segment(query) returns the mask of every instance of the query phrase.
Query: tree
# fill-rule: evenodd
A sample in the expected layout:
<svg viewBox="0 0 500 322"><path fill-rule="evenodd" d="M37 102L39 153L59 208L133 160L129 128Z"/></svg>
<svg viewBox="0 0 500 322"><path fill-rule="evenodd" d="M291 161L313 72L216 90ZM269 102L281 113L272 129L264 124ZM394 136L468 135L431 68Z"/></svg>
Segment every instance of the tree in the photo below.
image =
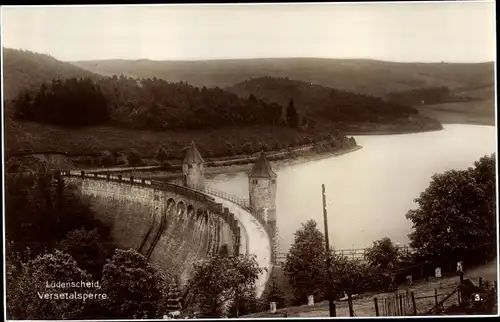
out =
<svg viewBox="0 0 500 322"><path fill-rule="evenodd" d="M277 306L277 308L281 308L284 307L285 303L285 297L283 292L279 287L276 281L276 277L272 274L270 281L270 290L267 296L267 305L271 302L275 302Z"/></svg>
<svg viewBox="0 0 500 322"><path fill-rule="evenodd" d="M433 175L430 185L415 201L418 205L418 209L410 210L405 216L413 222L413 231L409 236L411 242L410 246L416 249L419 258L428 259L439 259L444 264L452 265L455 261L462 261L471 263L483 261L495 253L496 236L495 203L495 154L481 158L473 167L466 170L452 170Z"/></svg>
<svg viewBox="0 0 500 322"><path fill-rule="evenodd" d="M157 149L155 153L155 159L161 163L163 164L170 156L170 154L164 147L160 145Z"/></svg>
<svg viewBox="0 0 500 322"><path fill-rule="evenodd" d="M56 124L62 126L76 127L100 124L109 120L108 100L101 91L99 86L94 83L91 79L87 78L80 79L74 78L70 78L63 80L53 80L52 85L41 84L38 91L31 96L27 92L21 93L14 103L17 117L27 120Z"/></svg>
<svg viewBox="0 0 500 322"><path fill-rule="evenodd" d="M11 319L50 319L54 320L65 319L75 319L84 310L84 302L80 299L75 298L74 292L82 293L82 288L72 287L59 288L57 289L51 288L52 283L65 283L78 282L82 281L86 282L91 280L91 276L77 266L76 261L68 254L57 250L54 252L40 255L33 260L23 263L19 269L15 270L12 261L8 267L10 272L6 277L14 280L8 280L7 297L7 310L8 314Z"/></svg>
<svg viewBox="0 0 500 322"><path fill-rule="evenodd" d="M163 277L159 271L149 264L144 256L131 249L129 250L123 250L117 249L111 259L104 265L102 275L102 291L107 294L109 299L101 304L108 310L110 317L117 318L130 318L147 316L151 318L155 316L162 297L163 281Z"/></svg>
<svg viewBox="0 0 500 322"><path fill-rule="evenodd" d="M286 111L286 118L288 126L289 126L293 128L298 128L299 126L299 116L293 102L293 100L290 100L289 103L288 107Z"/></svg>
<svg viewBox="0 0 500 322"><path fill-rule="evenodd" d="M336 255L332 252L331 257L331 264L329 274L329 283L332 287L334 292L337 296L345 293L349 296L353 294L360 293L366 290L375 290L383 283L376 273L374 274L369 270L368 266L363 264L358 260L349 260L348 257Z"/></svg>
<svg viewBox="0 0 500 322"><path fill-rule="evenodd" d="M229 306L234 302L238 303L238 299L246 296L253 291L253 287L259 276L263 271L258 265L254 255L244 255L227 257L215 256L207 260L198 262L194 264L194 272L192 277L189 282L189 288L193 294L197 295L193 303L199 308L202 315L208 317L222 316L228 313Z"/></svg>
<svg viewBox="0 0 500 322"><path fill-rule="evenodd" d="M138 166L142 164L142 160L138 152L134 149L131 149L127 151L127 160L130 166Z"/></svg>
<svg viewBox="0 0 500 322"><path fill-rule="evenodd" d="M98 281L101 277L102 269L105 264L107 259L111 257L115 248L113 241L109 235L109 230L107 230L101 234L98 229L88 230L82 228L82 229L70 231L67 235L65 239L60 242L59 249L71 255L76 261L80 267L88 272Z"/></svg>
<svg viewBox="0 0 500 322"><path fill-rule="evenodd" d="M399 250L395 247L390 238L386 237L381 239L373 242L373 246L366 251L364 256L369 262L370 266L379 267L385 269L389 269L394 268L397 264L399 260Z"/></svg>
<svg viewBox="0 0 500 322"><path fill-rule="evenodd" d="M325 282L325 247L323 234L318 229L315 220L308 220L295 234L295 240L288 253L285 266L285 271L290 284L294 290L296 300L300 303L305 302L310 294L316 297L323 294Z"/></svg>
<svg viewBox="0 0 500 322"><path fill-rule="evenodd" d="M174 279L171 284L170 282L169 289L167 295L167 301L166 306L167 312L177 311L182 309L180 293L177 283L176 283Z"/></svg>
<svg viewBox="0 0 500 322"><path fill-rule="evenodd" d="M27 246L31 249L35 257L46 249L53 249L71 230L83 228L91 230L105 225L97 218L87 203L81 200L64 181L57 178L51 173L47 172L38 174L6 177L5 206L6 240L12 240L17 251L22 252Z"/></svg>

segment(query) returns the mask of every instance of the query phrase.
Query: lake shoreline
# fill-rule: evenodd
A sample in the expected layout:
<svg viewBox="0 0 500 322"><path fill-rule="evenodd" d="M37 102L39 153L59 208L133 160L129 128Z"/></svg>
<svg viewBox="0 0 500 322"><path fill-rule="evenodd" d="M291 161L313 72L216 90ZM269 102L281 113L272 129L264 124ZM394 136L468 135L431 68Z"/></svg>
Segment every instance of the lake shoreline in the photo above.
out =
<svg viewBox="0 0 500 322"><path fill-rule="evenodd" d="M363 146L355 145L357 146L347 149L343 149L339 151L328 152L320 153L312 153L308 155L302 155L295 157L291 157L281 160L269 161L272 166L276 170L284 166L289 166L307 163L308 162L318 161L332 157L335 157L360 150ZM205 167L205 176L209 177L221 174L231 174L250 171L253 166L253 163L249 163L243 164L224 165L209 167Z"/></svg>
<svg viewBox="0 0 500 322"><path fill-rule="evenodd" d="M371 132L362 132L364 131L358 132L354 131L350 132L346 132L345 135L354 136L371 136L378 135L376 136L387 135L398 135L417 134L422 133L433 132L442 131L445 127L438 129L428 129L417 131L403 131L405 130L399 131L377 131L375 130Z"/></svg>

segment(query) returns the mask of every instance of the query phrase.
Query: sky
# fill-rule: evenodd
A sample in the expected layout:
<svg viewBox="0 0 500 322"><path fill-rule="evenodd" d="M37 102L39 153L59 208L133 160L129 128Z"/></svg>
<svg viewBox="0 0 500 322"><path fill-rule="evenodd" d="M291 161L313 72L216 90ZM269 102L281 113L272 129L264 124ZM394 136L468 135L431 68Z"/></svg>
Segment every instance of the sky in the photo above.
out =
<svg viewBox="0 0 500 322"><path fill-rule="evenodd" d="M2 47L23 49L49 54L63 61L115 59L191 60L281 57L362 58L404 62L474 62L493 61L495 57L495 2L466 2L436 3L354 3L310 4L196 5L143 6L2 7Z"/></svg>

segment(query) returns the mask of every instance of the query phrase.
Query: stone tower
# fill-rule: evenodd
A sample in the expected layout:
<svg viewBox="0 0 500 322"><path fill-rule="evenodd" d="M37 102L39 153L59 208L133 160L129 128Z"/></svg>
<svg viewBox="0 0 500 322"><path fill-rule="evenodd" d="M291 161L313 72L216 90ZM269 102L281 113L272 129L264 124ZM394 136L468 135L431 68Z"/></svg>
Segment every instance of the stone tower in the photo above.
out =
<svg viewBox="0 0 500 322"><path fill-rule="evenodd" d="M186 152L185 156L182 163L183 183L186 186L190 188L202 190L204 187L204 161L199 152L193 140Z"/></svg>
<svg viewBox="0 0 500 322"><path fill-rule="evenodd" d="M266 157L263 151L255 163L249 175L249 190L250 208L253 213L263 217L267 225L267 230L274 244L277 237L276 206L277 176L273 170ZM273 246L272 254L274 260L275 250Z"/></svg>

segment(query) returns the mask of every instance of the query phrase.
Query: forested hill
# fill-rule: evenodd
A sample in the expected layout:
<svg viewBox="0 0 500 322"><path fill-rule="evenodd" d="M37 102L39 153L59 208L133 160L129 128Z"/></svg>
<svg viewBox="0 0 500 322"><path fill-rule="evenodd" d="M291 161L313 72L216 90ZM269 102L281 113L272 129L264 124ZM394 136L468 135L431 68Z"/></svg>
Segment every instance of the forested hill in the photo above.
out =
<svg viewBox="0 0 500 322"><path fill-rule="evenodd" d="M494 62L465 64L459 63L400 63L361 59L286 58L266 58L264 59L247 59L192 61L154 61L145 59L141 60L100 60L71 62L77 66L104 75L132 75L143 78L155 77L164 79L171 82L184 81L198 87L204 86L211 87L217 86L224 87L230 86L248 79L266 76L277 77L285 77L343 90L375 96L384 97L389 93L431 87L447 86L451 91L488 86L493 87L494 79Z"/></svg>
<svg viewBox="0 0 500 322"><path fill-rule="evenodd" d="M340 90L286 78L260 77L239 83L226 89L237 94L242 97L246 97L252 94L268 103L276 103L286 107L292 101L299 114L322 120L329 120L333 122L345 122L349 123L368 122L392 122L399 119L406 119L411 115L417 115L418 111L412 107L384 101L380 98Z"/></svg>
<svg viewBox="0 0 500 322"><path fill-rule="evenodd" d="M281 122L281 107L276 104L267 104L254 98L241 98L234 94L219 88L198 88L183 82L171 83L161 79L138 79L122 76L118 76L102 78L95 82L87 78L83 79L71 78L42 84L37 92L22 91L13 103L17 119L51 124L67 127L76 127L89 126L107 123L135 129L160 130L189 130L237 125L264 124L277 124Z"/></svg>
<svg viewBox="0 0 500 322"><path fill-rule="evenodd" d="M22 90L28 88L38 88L44 82L49 82L53 79L61 78L80 77L88 77L92 79L99 79L101 76L75 66L69 63L60 61L49 55L31 52L31 51L3 48L3 67L2 65L3 75L4 98L8 99L12 99Z"/></svg>

